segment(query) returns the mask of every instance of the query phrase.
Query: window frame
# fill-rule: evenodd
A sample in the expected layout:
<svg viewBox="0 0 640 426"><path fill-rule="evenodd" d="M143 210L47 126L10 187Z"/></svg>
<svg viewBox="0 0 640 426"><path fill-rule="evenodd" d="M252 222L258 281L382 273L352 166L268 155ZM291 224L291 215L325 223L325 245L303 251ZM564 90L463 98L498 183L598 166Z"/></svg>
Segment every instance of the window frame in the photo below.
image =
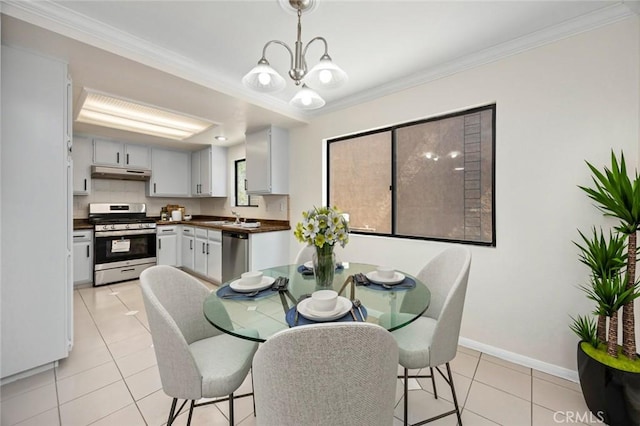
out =
<svg viewBox="0 0 640 426"><path fill-rule="evenodd" d="M390 184L391 196L391 232L387 233L350 230L350 234L365 235L370 235L393 238L445 242L490 247L496 247L496 184L495 180L496 172L496 127L497 105L496 103L481 106L398 124L328 139L326 141L326 183L325 198L329 203L331 199L331 144L370 135L387 132L391 133L391 180ZM492 110L491 161L491 220L492 224L491 241L477 241L471 240L397 234L396 226L397 210L397 168L396 164L397 138L396 130L404 128L485 111Z"/></svg>
<svg viewBox="0 0 640 426"><path fill-rule="evenodd" d="M244 191L246 192L246 158L242 158L234 161L234 207L259 207L256 200L254 205L252 201L253 196L251 194L247 194L247 200L248 204L238 204L238 198L239 200L238 193L239 189L238 180L238 165L243 162L245 163L245 177L244 181L245 183L245 187Z"/></svg>

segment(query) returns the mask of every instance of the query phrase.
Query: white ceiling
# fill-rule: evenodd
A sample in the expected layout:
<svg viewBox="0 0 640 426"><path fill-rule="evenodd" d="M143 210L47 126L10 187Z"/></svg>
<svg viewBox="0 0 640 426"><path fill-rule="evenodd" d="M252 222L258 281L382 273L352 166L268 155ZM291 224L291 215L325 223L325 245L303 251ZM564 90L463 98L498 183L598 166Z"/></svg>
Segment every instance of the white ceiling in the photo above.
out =
<svg viewBox="0 0 640 426"><path fill-rule="evenodd" d="M392 1L320 0L314 12L302 16L302 42L321 35L328 41L330 56L349 74L349 82L342 88L320 93L328 103L324 108L307 114L294 109L287 104L295 92L295 85L289 81L286 90L274 96L250 92L241 85L240 78L260 60L264 43L276 38L293 47L296 34L296 17L275 0L175 1L2 1L2 42L31 48L68 61L76 99L85 87L211 120L220 124L214 129L189 141L199 143L211 143L214 133L229 136L228 144L241 143L245 131L273 123L286 127L302 125L313 116L342 108L510 55L621 19L638 12L638 1ZM169 141L77 124L74 131L173 145ZM282 46L272 45L266 53L271 65L285 76L290 56ZM309 47L307 62L312 67L323 52L321 42Z"/></svg>

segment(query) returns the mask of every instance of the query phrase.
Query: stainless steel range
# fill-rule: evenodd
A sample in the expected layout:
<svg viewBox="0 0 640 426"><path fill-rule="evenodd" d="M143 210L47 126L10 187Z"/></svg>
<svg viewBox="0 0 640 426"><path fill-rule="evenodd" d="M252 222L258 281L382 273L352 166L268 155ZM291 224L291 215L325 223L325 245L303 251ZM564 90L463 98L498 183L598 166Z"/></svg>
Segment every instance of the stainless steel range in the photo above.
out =
<svg viewBox="0 0 640 426"><path fill-rule="evenodd" d="M94 224L94 287L111 283L136 279L144 269L156 264L156 220L146 217L146 205L142 203L90 203L89 208L89 221Z"/></svg>

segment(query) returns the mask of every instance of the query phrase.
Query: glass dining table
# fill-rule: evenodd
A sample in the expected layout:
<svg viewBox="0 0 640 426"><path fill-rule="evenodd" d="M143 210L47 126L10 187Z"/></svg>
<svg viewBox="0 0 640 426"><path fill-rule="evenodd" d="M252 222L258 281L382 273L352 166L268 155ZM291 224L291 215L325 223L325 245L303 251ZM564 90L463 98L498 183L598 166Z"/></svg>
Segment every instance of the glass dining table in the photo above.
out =
<svg viewBox="0 0 640 426"><path fill-rule="evenodd" d="M223 284L217 291L213 291L205 300L203 309L205 317L215 327L226 333L248 340L263 342L276 333L287 328L318 322L328 322L325 318L320 319L303 310L306 299L318 288L312 271L308 270L302 265L291 264L261 270L266 282L271 282L280 277L289 279L285 290L278 291L273 285L256 293L236 293L231 286L239 277ZM355 277L370 276L376 269L376 265L342 262L335 271L332 289L339 292L344 309L339 306L336 311L338 316L330 321L363 321L378 324L390 331L403 327L420 317L428 308L430 301L430 292L427 285L414 276L398 271L404 278L401 282L390 284L366 280L356 283Z"/></svg>

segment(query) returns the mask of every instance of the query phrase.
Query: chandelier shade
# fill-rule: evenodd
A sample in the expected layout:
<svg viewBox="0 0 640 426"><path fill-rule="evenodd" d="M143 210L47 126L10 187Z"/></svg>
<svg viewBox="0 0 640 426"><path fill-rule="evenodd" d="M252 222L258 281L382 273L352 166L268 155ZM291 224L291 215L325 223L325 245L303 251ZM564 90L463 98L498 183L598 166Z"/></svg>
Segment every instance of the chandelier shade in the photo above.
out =
<svg viewBox="0 0 640 426"><path fill-rule="evenodd" d="M254 90L264 93L274 93L282 90L286 85L285 79L274 69L273 69L265 59L261 59L256 66L245 75L242 80L244 85Z"/></svg>
<svg viewBox="0 0 640 426"><path fill-rule="evenodd" d="M289 103L293 106L301 109L305 109L310 110L320 108L324 106L325 102L319 94L305 85L303 84L301 89L296 93Z"/></svg>
<svg viewBox="0 0 640 426"><path fill-rule="evenodd" d="M314 88L324 88L331 89L340 87L347 82L348 78L347 74L331 60L329 56L325 54L320 60L307 74L304 79L304 82L308 85Z"/></svg>
<svg viewBox="0 0 640 426"><path fill-rule="evenodd" d="M332 89L342 86L348 79L347 74L333 62L328 53L328 43L323 37L314 37L304 47L301 38L301 16L303 11L313 10L316 0L289 0L289 4L297 13L298 22L297 31L297 38L293 49L280 40L272 40L266 43L263 48L262 56L257 65L244 76L242 81L245 86L262 93L273 93L283 89L286 85L286 81L269 63L266 58L266 49L273 44L283 46L288 52L291 58L290 67L287 73L294 83L301 88L290 101L290 105L305 109L313 109L320 108L325 105L325 101L312 89ZM307 67L306 54L310 44L320 40L324 45L324 53L317 64L308 71ZM281 4L286 0L280 0Z"/></svg>

